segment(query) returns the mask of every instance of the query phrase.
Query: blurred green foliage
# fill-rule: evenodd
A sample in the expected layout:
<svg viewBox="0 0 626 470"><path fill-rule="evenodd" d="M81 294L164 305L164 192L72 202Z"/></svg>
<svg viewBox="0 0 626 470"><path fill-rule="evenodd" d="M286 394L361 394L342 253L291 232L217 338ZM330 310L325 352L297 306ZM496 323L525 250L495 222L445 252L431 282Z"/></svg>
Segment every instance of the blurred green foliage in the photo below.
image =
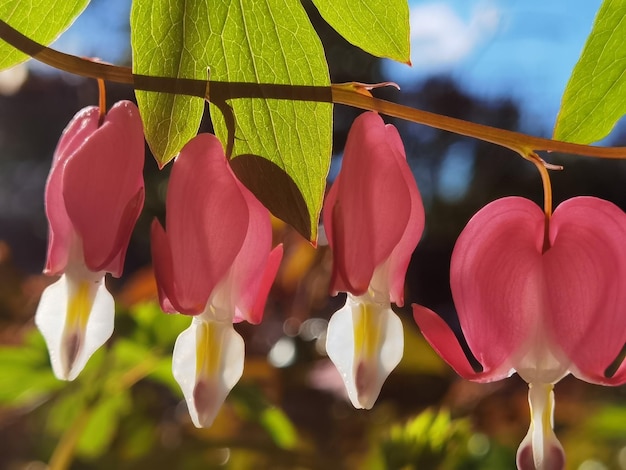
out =
<svg viewBox="0 0 626 470"><path fill-rule="evenodd" d="M20 345L0 347L0 370L3 376L0 391L0 433L10 441L12 427L17 438L25 433L29 445L21 459L56 462L59 468L94 469L117 468L245 468L322 468L470 470L496 470L514 468L516 446L528 423L522 417L512 440L495 430L503 417L493 417L480 403L508 401L509 406L523 408L525 389L514 384L508 389L485 392L473 405L403 410L399 398L384 395L371 413L352 409L343 399L330 405L331 417L325 416L329 400L298 398L297 407L309 407L328 428L317 434L289 403L288 393L302 393L303 383L290 384L253 357L246 365L256 380L245 379L234 389L213 428L198 430L191 425L179 387L171 376L171 350L178 333L188 326L189 319L181 315L164 315L155 302L142 302L118 313L118 330L109 345L96 353L76 382L60 382L52 376L43 339L31 328ZM607 464L605 468L621 469L619 457L626 441L626 405L620 392L614 392L603 399L596 399L585 408L580 402L576 424L561 418L557 399L557 429L570 459L568 468L576 469L591 459ZM454 390L461 382L434 364L416 371L410 358L400 369L405 379L410 373L423 388L435 376L448 383L448 401L478 392ZM581 382L567 381L561 401L571 407L571 397L582 402L586 388L571 388ZM0 456L1 468L15 468L19 453ZM411 344L419 344L419 336L410 333ZM12 424L6 417L19 416ZM392 375L389 387L394 387Z"/></svg>
<svg viewBox="0 0 626 470"><path fill-rule="evenodd" d="M30 330L20 346L0 346L0 370L3 376L0 391L0 409L11 410L43 425L40 431L46 438L45 449L33 450L45 461L52 446L52 461L65 452L69 453L68 463L76 456L83 462L92 462L87 468L107 468L105 462L112 458L125 462L140 462L150 454L157 453L160 445L158 431L163 424L158 417L164 400L170 403L169 411L178 415L171 425L176 428L175 434L188 433L193 437L195 448L206 440L205 431L180 429L191 427L185 410L176 410L183 394L171 375L171 352L176 337L189 324L189 319L181 315L165 316L155 302L139 303L129 310L117 312L125 336L117 335L107 346L96 352L75 382L59 382L52 374L44 342L35 328ZM282 410L270 404L256 386L242 383L230 397L235 420L255 424L264 434L260 452L297 449L299 441L295 427ZM231 442L228 426L207 433L225 448L231 445L256 448L259 442Z"/></svg>
<svg viewBox="0 0 626 470"><path fill-rule="evenodd" d="M388 438L380 444L384 465L380 468L391 469L430 469L453 470L461 469L468 470L494 470L508 468L515 459L514 452L495 443L485 435L473 432L471 420L467 418L452 419L448 410L438 410L428 409L403 425L395 425L391 427Z"/></svg>

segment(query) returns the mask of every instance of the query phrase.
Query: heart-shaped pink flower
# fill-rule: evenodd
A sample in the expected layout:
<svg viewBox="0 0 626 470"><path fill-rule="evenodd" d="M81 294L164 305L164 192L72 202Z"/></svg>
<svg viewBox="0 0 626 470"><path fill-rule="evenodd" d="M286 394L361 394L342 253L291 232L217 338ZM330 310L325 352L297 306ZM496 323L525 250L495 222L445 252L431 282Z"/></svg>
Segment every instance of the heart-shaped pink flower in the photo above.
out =
<svg viewBox="0 0 626 470"><path fill-rule="evenodd" d="M545 429L545 423L551 423L552 404L552 385L569 373L588 382L606 385L618 385L626 382L626 363L622 362L614 374L607 376L606 371L617 359L626 341L626 214L612 203L594 197L576 197L561 204L548 222L542 210L531 201L516 196L498 200L486 206L471 219L457 241L451 260L451 288L462 331L470 350L482 367L481 371L474 370L451 329L438 315L426 308L414 305L414 318L432 347L462 376L473 381L487 382L502 379L516 372L531 385L530 398L534 416L543 416L543 424L534 422L518 454L520 468L561 468L560 446L551 429ZM548 246L543 246L547 234Z"/></svg>

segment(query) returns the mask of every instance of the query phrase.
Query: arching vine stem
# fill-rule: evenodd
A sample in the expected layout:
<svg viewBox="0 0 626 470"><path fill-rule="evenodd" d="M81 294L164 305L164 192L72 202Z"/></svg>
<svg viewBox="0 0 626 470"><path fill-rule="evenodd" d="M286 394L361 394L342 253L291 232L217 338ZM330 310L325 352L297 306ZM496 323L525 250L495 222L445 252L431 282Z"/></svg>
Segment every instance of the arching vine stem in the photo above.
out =
<svg viewBox="0 0 626 470"><path fill-rule="evenodd" d="M201 97L211 102L223 103L228 100L239 98L266 98L326 102L346 105L366 110L373 110L383 114L482 140L510 149L521 155L530 155L539 151L557 152L601 158L626 159L626 147L598 147L546 139L475 123L413 108L369 96L362 92L364 85L355 83L333 84L329 87L213 81L152 76L134 74L130 68L97 62L63 53L39 44L0 20L0 38L31 57L55 68L77 75L131 85L138 90L172 93Z"/></svg>

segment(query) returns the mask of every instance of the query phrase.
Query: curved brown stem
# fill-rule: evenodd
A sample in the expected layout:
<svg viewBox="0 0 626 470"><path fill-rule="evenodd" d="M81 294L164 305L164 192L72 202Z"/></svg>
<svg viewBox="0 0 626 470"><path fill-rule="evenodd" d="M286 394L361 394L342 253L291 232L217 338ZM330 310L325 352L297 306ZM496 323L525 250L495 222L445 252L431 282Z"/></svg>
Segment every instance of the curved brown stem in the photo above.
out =
<svg viewBox="0 0 626 470"><path fill-rule="evenodd" d="M352 84L344 84L340 85L332 85L333 103L344 104L363 109L374 110L387 115L478 139L508 148L522 155L528 155L534 151L562 152L570 154L613 159L626 159L626 147L599 147L572 143L531 136L523 133L505 130L425 111L370 97L350 90Z"/></svg>
<svg viewBox="0 0 626 470"><path fill-rule="evenodd" d="M549 250L551 246L550 239L550 224L553 208L553 200L552 189L548 166L535 152L523 157L534 163L540 174L542 181L544 197L544 212L545 216L543 244L542 251L544 253Z"/></svg>
<svg viewBox="0 0 626 470"><path fill-rule="evenodd" d="M369 96L361 91L363 84L334 84L330 86L305 86L281 84L264 84L212 81L133 74L131 68L95 62L60 52L37 43L0 20L0 37L17 49L50 66L77 75L132 85L135 89L188 95L202 97L212 102L220 103L237 98L272 98L336 103L379 112L383 114L486 141L512 150L521 155L529 155L537 151L559 152L593 157L615 159L626 159L626 147L599 147L565 142L537 137L462 120L401 105Z"/></svg>
<svg viewBox="0 0 626 470"><path fill-rule="evenodd" d="M106 90L105 81L99 77L97 80L98 85L99 99L99 125L102 125L106 115Z"/></svg>

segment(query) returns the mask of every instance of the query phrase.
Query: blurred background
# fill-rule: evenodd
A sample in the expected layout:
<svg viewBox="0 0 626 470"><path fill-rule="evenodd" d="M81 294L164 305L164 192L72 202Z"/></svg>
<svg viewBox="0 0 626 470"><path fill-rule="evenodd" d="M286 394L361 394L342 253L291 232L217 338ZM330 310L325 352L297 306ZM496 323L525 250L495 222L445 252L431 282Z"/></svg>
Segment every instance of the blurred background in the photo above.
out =
<svg viewBox="0 0 626 470"><path fill-rule="evenodd" d="M328 317L344 303L344 296L328 297L331 257L326 246L315 250L290 228L274 220L275 242L285 244L285 256L260 326L237 325L246 342L247 356L244 374L211 429L194 429L178 387L171 376L171 351L177 334L189 325L189 318L160 312L149 258L149 225L155 216L163 217L169 169L159 171L153 159L145 159L146 204L129 247L124 277L107 281L117 301L116 329L112 340L92 358L75 383L58 382L52 374L43 341L32 319L42 290L54 280L41 275L45 257L47 228L43 204L44 185L58 138L71 117L84 106L97 104L97 83L61 73L32 61L0 75L0 469L44 470L51 459L74 469L167 469L229 468L316 469L513 469L516 449L528 429L527 385L517 377L485 386L460 380L432 351L419 334L409 308L397 309L405 328L405 358L388 379L372 411L353 410L340 380L323 350ZM376 89L376 96L442 114L549 138L564 88L590 29L601 0L433 0L411 1L413 68L372 57L349 45L322 21L311 2L303 1L324 44L333 82L397 82L403 89ZM407 276L406 304L421 303L442 314L451 325L458 325L448 283L449 261L455 240L471 216L490 201L503 196L520 195L542 203L541 182L532 164L497 146L402 121L387 120L397 125L427 209L426 233L415 251ZM555 429L566 450L569 470L626 469L626 389L591 386L568 376L556 386ZM129 65L129 0L93 0L85 12L53 46L68 53ZM576 195L596 195L626 208L626 163L552 154L542 156L552 163L565 165L563 171L552 173L555 204ZM336 105L332 179L339 168L347 131L359 111ZM108 106L121 99L133 99L132 88L107 84ZM626 131L619 125L603 145L626 145ZM211 130L207 112L202 130Z"/></svg>

